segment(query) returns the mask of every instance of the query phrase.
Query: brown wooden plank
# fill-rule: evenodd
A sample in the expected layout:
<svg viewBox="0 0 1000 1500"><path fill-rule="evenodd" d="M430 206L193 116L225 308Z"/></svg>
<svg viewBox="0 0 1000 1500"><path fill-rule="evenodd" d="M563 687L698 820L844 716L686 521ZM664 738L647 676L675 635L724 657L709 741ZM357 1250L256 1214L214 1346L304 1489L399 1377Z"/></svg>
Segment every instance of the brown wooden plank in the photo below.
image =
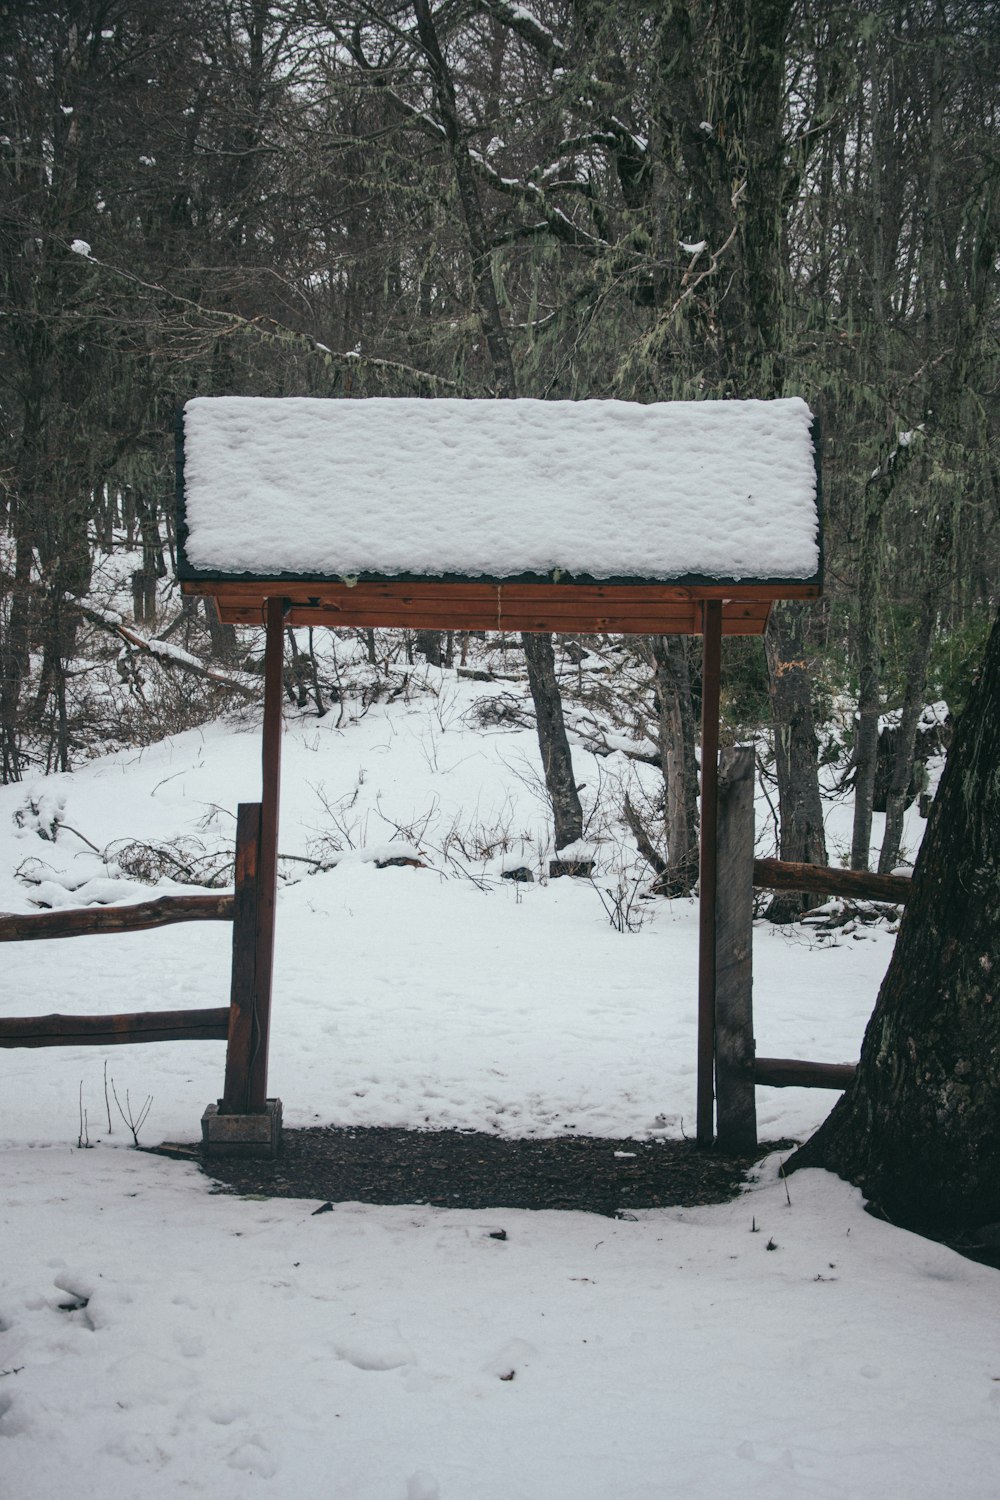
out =
<svg viewBox="0 0 1000 1500"><path fill-rule="evenodd" d="M753 870L753 885L766 889L785 890L800 890L859 900L879 901L894 904L905 904L912 888L911 877L874 873L772 859L755 859Z"/></svg>
<svg viewBox="0 0 1000 1500"><path fill-rule="evenodd" d="M196 1009L97 1016L52 1015L16 1018L0 1018L0 1048L70 1046L102 1046L178 1040L225 1040L228 1031L229 1007Z"/></svg>
<svg viewBox="0 0 1000 1500"><path fill-rule="evenodd" d="M722 749L720 756L718 808L716 915L715 1036L716 1122L719 1148L736 1153L749 1153L757 1148L752 997L753 852L754 848L754 759L751 747Z"/></svg>
<svg viewBox="0 0 1000 1500"><path fill-rule="evenodd" d="M266 623L264 717L262 741L262 787L256 911L256 938L254 990L255 1038L251 1060L247 1109L256 1113L266 1110L270 1018L277 880L283 685L282 681L285 601L280 597L268 598Z"/></svg>
<svg viewBox="0 0 1000 1500"><path fill-rule="evenodd" d="M439 590L383 592L360 587L333 592L321 591L316 594L307 589L297 590L287 597L290 607L302 608L310 606L349 611L358 608L404 612L418 608L477 611L495 615L511 608L538 609L572 612L581 608L599 612L647 613L664 610L682 613L700 602L684 598L659 597L628 591L618 597L610 590L555 588L533 594L516 593L503 589L477 590L473 597ZM220 605L260 608L260 600L252 593L233 592L221 597ZM734 599L733 606L758 605L770 602L751 599Z"/></svg>
<svg viewBox="0 0 1000 1500"><path fill-rule="evenodd" d="M261 808L259 803L239 804L237 817L231 990L225 1080L221 1107L225 1112L246 1113L249 1109L251 1065L256 1041L255 1000L257 925L257 886L259 867Z"/></svg>
<svg viewBox="0 0 1000 1500"><path fill-rule="evenodd" d="M580 595L623 602L628 598L658 600L753 599L762 600L819 598L823 590L816 582L794 583L745 582L672 584L655 582L591 584L537 582L533 583L446 580L361 582L351 585L335 581L284 580L260 581L243 579L217 580L198 579L181 582L183 594L255 602L262 608L267 598L338 600L346 594L373 600L408 598L445 599L472 601L487 597L495 598L498 587L511 599L546 601L554 596Z"/></svg>
<svg viewBox="0 0 1000 1500"><path fill-rule="evenodd" d="M180 922L204 920L233 920L233 896L226 894L193 894L189 895L169 895L130 905L71 908L28 914L0 914L0 942L73 937L144 930Z"/></svg>
<svg viewBox="0 0 1000 1500"><path fill-rule="evenodd" d="M498 623L495 612L476 612L468 609L442 610L423 607L391 612L377 608L330 610L322 606L292 606L286 619L287 625L335 628L404 627L419 629L542 631L558 634L622 633L627 634L701 634L700 612L688 608L679 613L652 612L627 618L580 609L569 615L530 610L505 610ZM767 619L766 606L759 612L722 617L724 636L762 635ZM255 607L238 608L223 605L219 613L224 623L260 627L259 610Z"/></svg>
<svg viewBox="0 0 1000 1500"><path fill-rule="evenodd" d="M851 1083L856 1071L856 1064L838 1064L789 1059L757 1058L755 1064L755 1078L757 1086L818 1088L843 1090Z"/></svg>
<svg viewBox="0 0 1000 1500"><path fill-rule="evenodd" d="M697 1141L702 1146L712 1145L714 1131L714 1108L715 946L715 917L717 866L717 808L722 600L714 599L703 603L703 634L700 857L699 898L699 1005L698 1010Z"/></svg>
<svg viewBox="0 0 1000 1500"><path fill-rule="evenodd" d="M549 631L564 633L624 632L631 633L701 633L699 591L691 586L449 583L410 584L383 582L348 586L342 583L290 584L286 596L286 623L296 625L362 626ZM765 586L763 594L735 584L726 593L721 586L711 586L724 600L723 629L726 634L757 634L763 630L770 604ZM225 623L260 625L264 607L263 586L242 580L218 585L215 601Z"/></svg>

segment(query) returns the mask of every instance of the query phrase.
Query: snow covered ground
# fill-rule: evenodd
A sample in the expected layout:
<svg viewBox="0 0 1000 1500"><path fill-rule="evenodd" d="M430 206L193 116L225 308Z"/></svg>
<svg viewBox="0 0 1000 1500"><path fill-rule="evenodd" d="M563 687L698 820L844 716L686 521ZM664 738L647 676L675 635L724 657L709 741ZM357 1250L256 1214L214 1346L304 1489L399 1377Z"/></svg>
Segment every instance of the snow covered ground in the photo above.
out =
<svg viewBox="0 0 1000 1500"><path fill-rule="evenodd" d="M345 1500L586 1500L750 1496L993 1499L1000 1465L1000 1335L995 1272L867 1217L856 1191L819 1172L793 1177L788 1202L772 1156L741 1200L715 1208L648 1211L627 1222L580 1214L341 1206L314 1218L315 1203L218 1197L195 1168L135 1152L113 1105L108 1135L103 1067L134 1106L153 1096L141 1142L196 1138L202 1109L221 1091L223 1043L175 1043L138 1047L0 1052L0 1165L5 1181L0 1279L0 1492L6 1500L177 1495ZM318 873L289 858L279 912L270 1080L291 1125L319 1122L473 1128L511 1135L691 1133L694 1110L696 917L694 904L634 901L634 866L610 816L595 815L604 895L577 880L516 886L498 877L513 853L543 869L546 821L531 730L478 727L474 703L490 687L431 674L434 691L287 725L281 851L300 860L347 851L337 868ZM0 909L146 895L135 845L179 840L209 868L231 847L236 803L259 796L258 737L249 719L97 760L73 774L0 790ZM226 1003L229 927L206 922L127 936L4 945L3 1013L104 1012ZM853 1060L892 947L885 926L818 937L759 925L755 950L756 1036L762 1055ZM761 1138L806 1135L834 1101L826 1092L759 1090ZM615 779L646 774L619 753L603 760L574 752L591 801L612 802ZM360 852L393 838L418 845L431 868L375 868ZM617 932L604 909L619 901L641 927ZM831 841L842 841L850 810L831 804ZM82 1107L92 1150L77 1149Z"/></svg>

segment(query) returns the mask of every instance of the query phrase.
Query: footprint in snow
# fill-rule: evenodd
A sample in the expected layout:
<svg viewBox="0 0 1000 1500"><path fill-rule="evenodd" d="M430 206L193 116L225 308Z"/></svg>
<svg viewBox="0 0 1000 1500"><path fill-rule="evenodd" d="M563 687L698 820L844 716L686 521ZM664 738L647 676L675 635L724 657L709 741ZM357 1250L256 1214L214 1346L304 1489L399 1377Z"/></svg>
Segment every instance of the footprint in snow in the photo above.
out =
<svg viewBox="0 0 1000 1500"><path fill-rule="evenodd" d="M440 1500L440 1489L437 1481L433 1475L426 1470L420 1470L412 1474L407 1481L405 1500Z"/></svg>
<svg viewBox="0 0 1000 1500"><path fill-rule="evenodd" d="M248 1408L237 1403L222 1401L213 1401L204 1404L203 1408L204 1414L212 1424L220 1426L228 1426L239 1419L249 1415Z"/></svg>
<svg viewBox="0 0 1000 1500"><path fill-rule="evenodd" d="M335 1341L333 1348L338 1357L365 1371L387 1371L415 1363L415 1354L411 1347L393 1330L359 1331L348 1337Z"/></svg>
<svg viewBox="0 0 1000 1500"><path fill-rule="evenodd" d="M235 1448L228 1456L227 1463L230 1468L238 1471L255 1474L265 1478L272 1478L277 1470L277 1463L261 1442L255 1438L250 1438Z"/></svg>
<svg viewBox="0 0 1000 1500"><path fill-rule="evenodd" d="M484 1373L497 1376L500 1380L509 1381L536 1360L539 1352L536 1347L527 1341L519 1338L514 1338L506 1343L482 1366Z"/></svg>

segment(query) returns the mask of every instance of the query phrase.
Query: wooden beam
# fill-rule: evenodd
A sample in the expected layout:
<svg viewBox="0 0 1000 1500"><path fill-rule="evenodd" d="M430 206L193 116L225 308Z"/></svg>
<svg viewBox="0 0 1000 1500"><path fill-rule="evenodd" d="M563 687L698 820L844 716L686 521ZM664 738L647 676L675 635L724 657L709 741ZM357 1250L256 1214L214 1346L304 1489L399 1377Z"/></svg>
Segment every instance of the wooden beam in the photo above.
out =
<svg viewBox="0 0 1000 1500"><path fill-rule="evenodd" d="M237 817L231 990L224 1090L220 1108L223 1113L249 1113L251 1069L258 1039L255 1008L256 994L257 905L260 849L261 804L239 804Z"/></svg>
<svg viewBox="0 0 1000 1500"><path fill-rule="evenodd" d="M752 997L753 863L754 835L754 759L751 747L722 749L720 756L718 811L716 925L715 1060L717 1131L719 1148L734 1153L749 1153L757 1148Z"/></svg>
<svg viewBox="0 0 1000 1500"><path fill-rule="evenodd" d="M0 1019L0 1048L71 1046L102 1046L178 1040L224 1040L228 1031L229 1007L94 1016L49 1015L32 1017Z"/></svg>
<svg viewBox="0 0 1000 1500"><path fill-rule="evenodd" d="M755 1078L757 1086L818 1088L843 1090L850 1084L856 1072L856 1064L838 1064L789 1059L757 1058L755 1064Z"/></svg>
<svg viewBox="0 0 1000 1500"><path fill-rule="evenodd" d="M283 584L234 579L211 582L202 579L183 583L185 593L212 595L224 623L260 625L269 589L280 589L286 602L285 623L292 625L361 626L528 631L567 633L701 633L701 603L706 597L723 600L723 634L762 634L772 598L780 596L815 597L818 585L731 584L727 585L497 583L441 580L415 583L389 580L357 583L293 581Z"/></svg>
<svg viewBox="0 0 1000 1500"><path fill-rule="evenodd" d="M702 1146L712 1145L714 1133L714 1073L716 898L717 872L717 812L722 602L718 598L703 602L703 636L700 856L699 901L699 987L697 1065L697 1141Z"/></svg>
<svg viewBox="0 0 1000 1500"><path fill-rule="evenodd" d="M256 916L254 1007L256 1027L253 1054L251 1058L247 1110L256 1113L266 1111L268 1058L275 922L282 726L284 621L285 601L281 596L267 599L266 622L264 717L262 741L262 786Z"/></svg>
<svg viewBox="0 0 1000 1500"><path fill-rule="evenodd" d="M144 930L180 922L207 920L231 921L233 916L233 896L226 894L194 894L165 896L129 905L80 907L25 914L0 914L0 942L74 937Z"/></svg>
<svg viewBox="0 0 1000 1500"><path fill-rule="evenodd" d="M398 613L378 608L333 611L323 606L291 606L285 624L298 627L353 628L385 627L418 629L529 632L581 635L610 633L699 635L701 631L700 611L687 610L681 615L650 612L626 619L617 614L600 614L584 609L562 614L536 609L505 610L499 624L495 612L473 611L465 607L407 609ZM731 618L724 615L722 631L725 636L761 636L766 626L766 609L760 613ZM236 607L222 604L218 610L223 623L246 626L260 626L259 609L255 606Z"/></svg>
<svg viewBox="0 0 1000 1500"><path fill-rule="evenodd" d="M772 859L755 859L753 867L753 884L759 888L779 890L800 890L857 900L879 901L894 904L905 904L911 892L912 882L910 877L874 873Z"/></svg>
<svg viewBox="0 0 1000 1500"><path fill-rule="evenodd" d="M496 606L498 590L506 602L548 603L560 599L580 599L605 605L648 602L653 605L675 602L701 602L708 599L731 600L817 599L823 591L818 583L757 582L705 583L603 583L488 581L438 579L421 581L387 579L354 583L325 579L260 580L240 578L182 580L181 589L184 594L256 601L260 611L258 623L262 622L265 600L278 596L294 604L314 599L317 603L348 604L359 599L369 603L395 601L445 601L486 602Z"/></svg>

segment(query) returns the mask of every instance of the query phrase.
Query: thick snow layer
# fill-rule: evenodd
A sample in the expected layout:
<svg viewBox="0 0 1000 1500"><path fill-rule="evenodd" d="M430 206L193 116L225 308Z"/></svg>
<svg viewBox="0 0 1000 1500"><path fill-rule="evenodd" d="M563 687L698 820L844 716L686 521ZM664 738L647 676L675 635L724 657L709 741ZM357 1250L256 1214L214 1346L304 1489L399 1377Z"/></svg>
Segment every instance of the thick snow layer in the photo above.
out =
<svg viewBox="0 0 1000 1500"><path fill-rule="evenodd" d="M225 1043L210 1042L0 1052L0 1491L6 1500L177 1500L771 1500L995 1500L1000 1452L1000 1321L996 1273L866 1215L857 1191L823 1172L796 1174L785 1191L772 1156L743 1197L716 1207L650 1210L621 1221L582 1213L373 1206L218 1195L193 1165L135 1152L104 1079L135 1112L153 1096L141 1143L197 1138L200 1113L221 1089ZM479 883L462 876L454 850L497 863L516 849L539 872L548 852L534 732L471 728L474 698L499 689L427 670L437 698L349 705L343 723L288 714L280 850L303 858L332 835L361 852L409 830L433 869L378 868L360 856L282 887L279 898L270 1077L291 1126L324 1122L488 1129L498 1135L676 1136L691 1129L695 1094L697 918L694 902L652 902L640 932L616 932L591 882ZM214 726L94 761L72 774L0 788L0 909L31 911L40 868L64 892L97 878L94 845L180 837L231 849L236 803L259 795L259 741L246 726ZM106 1012L226 1003L232 934L223 922L129 934L4 945L3 1014ZM894 941L884 925L816 934L754 925L756 1031L761 1055L853 1059ZM758 1089L761 1138L808 1133L834 1102L823 1091ZM607 797L613 776L655 777L623 754L600 759L575 746L580 778ZM850 805L828 805L830 848L850 844ZM613 828L602 828L599 858L614 859ZM922 827L912 809L906 822L911 851ZM82 1113L92 1149L76 1149Z"/></svg>
<svg viewBox="0 0 1000 1500"><path fill-rule="evenodd" d="M806 579L819 570L816 482L810 412L803 400L662 403L422 400L405 399L333 400L328 399L196 398L184 408L187 562L206 573L313 574L347 578L364 573L503 578L526 573L665 580L682 577Z"/></svg>

